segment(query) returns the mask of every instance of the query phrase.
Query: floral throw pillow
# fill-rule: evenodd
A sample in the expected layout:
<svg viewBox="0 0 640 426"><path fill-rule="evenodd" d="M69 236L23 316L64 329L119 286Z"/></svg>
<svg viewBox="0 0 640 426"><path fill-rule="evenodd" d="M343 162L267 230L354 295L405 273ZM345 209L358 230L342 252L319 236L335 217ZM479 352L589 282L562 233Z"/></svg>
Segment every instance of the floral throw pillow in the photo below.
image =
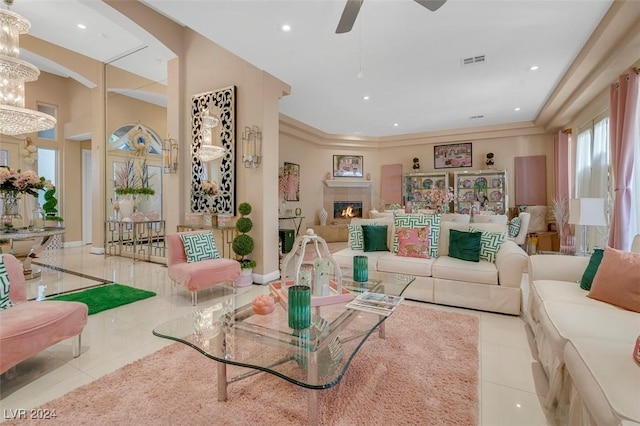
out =
<svg viewBox="0 0 640 426"><path fill-rule="evenodd" d="M426 226L421 228L408 228L404 227L396 228L396 233L398 241L398 248L397 255L403 257L426 258L431 258L429 247L429 239L430 227Z"/></svg>
<svg viewBox="0 0 640 426"><path fill-rule="evenodd" d="M14 305L13 304L9 297L10 284L8 274L4 262L4 257L0 254L0 310L6 309Z"/></svg>

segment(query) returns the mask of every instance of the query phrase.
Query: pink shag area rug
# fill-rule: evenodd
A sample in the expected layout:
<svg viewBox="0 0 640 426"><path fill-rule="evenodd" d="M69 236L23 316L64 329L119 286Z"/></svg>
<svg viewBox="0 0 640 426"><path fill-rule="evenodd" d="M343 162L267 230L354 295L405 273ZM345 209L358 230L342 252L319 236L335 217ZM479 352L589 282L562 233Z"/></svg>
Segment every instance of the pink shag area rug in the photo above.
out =
<svg viewBox="0 0 640 426"><path fill-rule="evenodd" d="M478 343L479 333L478 318L468 315L445 312L423 307L403 305L386 321L386 340L379 339L374 332L356 355L342 380L336 387L321 391L319 398L320 423L324 425L454 425L472 425L478 423ZM229 385L227 402L217 402L216 363L190 347L176 343L39 407L56 411L55 424L218 425L301 425L307 423L307 390L269 374L260 374ZM228 366L228 373L235 373L237 367Z"/></svg>

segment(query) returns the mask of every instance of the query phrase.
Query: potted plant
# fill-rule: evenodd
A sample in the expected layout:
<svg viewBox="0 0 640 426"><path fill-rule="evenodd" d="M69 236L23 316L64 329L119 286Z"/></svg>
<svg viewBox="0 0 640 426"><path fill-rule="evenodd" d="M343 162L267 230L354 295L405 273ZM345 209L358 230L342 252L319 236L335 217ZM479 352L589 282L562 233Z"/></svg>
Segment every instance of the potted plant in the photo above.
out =
<svg viewBox="0 0 640 426"><path fill-rule="evenodd" d="M245 258L252 253L254 246L254 241L252 237L247 234L253 227L252 220L246 216L250 214L252 209L249 203L244 202L239 205L238 210L241 216L236 222L236 228L239 233L234 239L232 243L232 249L236 255L240 257L238 260L241 266L241 275L236 282L236 287L242 287L250 285L253 283L252 271L256 264L255 260Z"/></svg>
<svg viewBox="0 0 640 426"><path fill-rule="evenodd" d="M42 207L45 213L44 222L45 220L45 227L62 227L64 219L56 214L58 214L57 206L58 201L55 195L56 191L56 187L51 187L45 191L44 196L45 202Z"/></svg>

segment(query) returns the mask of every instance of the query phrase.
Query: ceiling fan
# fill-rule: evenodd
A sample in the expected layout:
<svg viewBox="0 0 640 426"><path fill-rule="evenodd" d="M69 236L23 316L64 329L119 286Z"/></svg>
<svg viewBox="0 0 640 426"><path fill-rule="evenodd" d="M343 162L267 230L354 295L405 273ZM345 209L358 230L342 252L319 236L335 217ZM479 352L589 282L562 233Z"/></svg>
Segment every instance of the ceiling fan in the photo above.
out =
<svg viewBox="0 0 640 426"><path fill-rule="evenodd" d="M351 31L363 2L365 0L348 0L342 14L341 18L336 29L336 33L339 34L345 33ZM447 0L414 0L414 1L433 12L439 9Z"/></svg>

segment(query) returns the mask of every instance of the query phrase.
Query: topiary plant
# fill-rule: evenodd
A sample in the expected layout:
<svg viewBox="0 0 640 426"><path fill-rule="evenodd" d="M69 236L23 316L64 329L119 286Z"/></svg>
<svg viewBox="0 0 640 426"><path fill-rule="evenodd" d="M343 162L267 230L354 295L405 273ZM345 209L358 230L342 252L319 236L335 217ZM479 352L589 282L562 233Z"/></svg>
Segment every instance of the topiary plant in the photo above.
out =
<svg viewBox="0 0 640 426"><path fill-rule="evenodd" d="M245 258L254 250L254 241L252 237L246 234L252 229L253 225L252 220L246 216L250 214L252 209L249 203L244 202L239 205L238 210L241 216L236 222L236 228L240 235L236 236L232 243L232 249L236 255L240 257L239 261L242 269L251 269L255 267L256 263L254 260Z"/></svg>
<svg viewBox="0 0 640 426"><path fill-rule="evenodd" d="M56 207L57 207L58 201L56 197L55 198L56 188L52 187L46 191L45 190L44 196L45 202L42 207L46 215L45 219L58 222L62 222L64 218L57 216L58 211Z"/></svg>

